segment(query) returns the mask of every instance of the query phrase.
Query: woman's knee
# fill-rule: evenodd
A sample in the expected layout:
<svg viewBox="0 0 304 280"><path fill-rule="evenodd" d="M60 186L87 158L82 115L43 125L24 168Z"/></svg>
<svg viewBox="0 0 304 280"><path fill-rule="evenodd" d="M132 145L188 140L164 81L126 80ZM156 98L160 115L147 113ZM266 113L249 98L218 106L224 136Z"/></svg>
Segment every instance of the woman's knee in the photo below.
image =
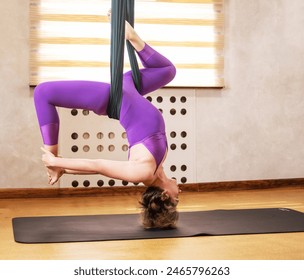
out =
<svg viewBox="0 0 304 280"><path fill-rule="evenodd" d="M46 93L48 92L49 88L50 82L44 82L39 84L35 87L34 92L34 98L35 102L45 99L46 99L47 95Z"/></svg>
<svg viewBox="0 0 304 280"><path fill-rule="evenodd" d="M168 73L169 71L168 75L170 79L170 81L172 81L176 75L176 67L172 64L169 68Z"/></svg>
<svg viewBox="0 0 304 280"><path fill-rule="evenodd" d="M164 75L162 75L165 79L164 83L167 84L173 80L176 74L176 69L174 65L173 64L164 68L165 69L165 73L162 74Z"/></svg>

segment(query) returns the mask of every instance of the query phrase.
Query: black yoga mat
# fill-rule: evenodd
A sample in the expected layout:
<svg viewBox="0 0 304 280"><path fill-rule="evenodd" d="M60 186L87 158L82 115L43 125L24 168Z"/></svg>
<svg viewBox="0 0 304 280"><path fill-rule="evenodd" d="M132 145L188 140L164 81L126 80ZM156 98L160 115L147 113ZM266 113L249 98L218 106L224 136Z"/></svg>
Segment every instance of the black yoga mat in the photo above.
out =
<svg viewBox="0 0 304 280"><path fill-rule="evenodd" d="M150 230L143 229L140 223L138 214L102 215L72 216L19 217L13 219L13 223L14 237L16 242L27 243L42 243L100 241L113 240L148 239L163 238L172 238L198 236L229 235L275 233L304 232L304 213L285 208L267 208L265 209L216 210L210 211L186 212L180 212L179 223L177 229L165 230L156 229Z"/></svg>

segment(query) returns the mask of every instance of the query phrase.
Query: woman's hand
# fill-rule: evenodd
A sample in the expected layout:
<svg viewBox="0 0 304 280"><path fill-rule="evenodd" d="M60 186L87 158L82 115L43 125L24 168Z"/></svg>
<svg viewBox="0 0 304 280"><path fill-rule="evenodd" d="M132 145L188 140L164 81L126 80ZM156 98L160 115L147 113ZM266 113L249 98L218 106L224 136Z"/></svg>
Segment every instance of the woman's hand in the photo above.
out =
<svg viewBox="0 0 304 280"><path fill-rule="evenodd" d="M41 150L45 153L42 156L42 160L45 166L47 167L51 167L55 166L55 160L56 158L54 154L42 147L41 146Z"/></svg>
<svg viewBox="0 0 304 280"><path fill-rule="evenodd" d="M47 168L47 173L49 180L49 184L53 185L54 184L55 184L64 173L64 169L55 166L55 160L56 158L54 154L44 148L41 148L41 149L44 153L42 156L42 160L44 164Z"/></svg>

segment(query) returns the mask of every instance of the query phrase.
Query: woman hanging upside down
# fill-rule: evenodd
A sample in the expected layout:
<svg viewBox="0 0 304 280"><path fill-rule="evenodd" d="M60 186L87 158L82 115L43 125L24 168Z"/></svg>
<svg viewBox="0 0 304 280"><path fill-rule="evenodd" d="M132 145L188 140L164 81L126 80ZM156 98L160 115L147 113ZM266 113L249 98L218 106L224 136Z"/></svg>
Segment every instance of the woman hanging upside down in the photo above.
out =
<svg viewBox="0 0 304 280"><path fill-rule="evenodd" d="M42 159L47 169L50 184L55 184L63 174L101 174L108 177L133 182L142 182L147 188L141 199L143 224L145 228L166 228L175 227L178 217L177 207L179 190L176 181L167 177L163 169L163 164L167 154L167 141L165 133L165 124L161 113L143 96L160 88L169 83L175 76L176 70L173 64L147 44L140 38L131 25L126 22L126 28L125 35L136 51L144 67L141 71L142 87L139 93L133 83L131 70L123 75L123 94L119 121L126 132L130 148L128 161L116 161L101 159L79 159L58 157L58 145L59 119L56 107L84 109L93 111L99 115L106 115L110 91L110 84L101 82L87 81L58 81L41 83L35 88L34 97L36 110L44 145Z"/></svg>

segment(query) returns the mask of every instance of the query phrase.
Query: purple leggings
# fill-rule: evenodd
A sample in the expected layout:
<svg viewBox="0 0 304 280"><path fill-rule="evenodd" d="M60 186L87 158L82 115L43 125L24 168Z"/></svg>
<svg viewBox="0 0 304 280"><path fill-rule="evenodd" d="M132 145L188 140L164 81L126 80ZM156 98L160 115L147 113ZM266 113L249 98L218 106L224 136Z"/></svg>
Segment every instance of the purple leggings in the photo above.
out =
<svg viewBox="0 0 304 280"><path fill-rule="evenodd" d="M136 144L142 143L151 153L154 157L158 166L166 153L167 143L165 132L165 125L162 115L143 95L147 94L160 88L169 83L175 76L176 70L173 64L166 58L157 52L146 43L144 49L137 54L145 68L140 70L142 79L142 88L140 92L137 91L134 85L130 71L125 73L123 77L123 93L120 117L120 122L126 132L130 147ZM59 119L56 107L84 109L93 111L99 115L106 115L107 106L109 100L110 84L101 82L89 81L54 81L39 84L35 89L34 96L35 105L39 124L44 144L47 145L58 145Z"/></svg>

